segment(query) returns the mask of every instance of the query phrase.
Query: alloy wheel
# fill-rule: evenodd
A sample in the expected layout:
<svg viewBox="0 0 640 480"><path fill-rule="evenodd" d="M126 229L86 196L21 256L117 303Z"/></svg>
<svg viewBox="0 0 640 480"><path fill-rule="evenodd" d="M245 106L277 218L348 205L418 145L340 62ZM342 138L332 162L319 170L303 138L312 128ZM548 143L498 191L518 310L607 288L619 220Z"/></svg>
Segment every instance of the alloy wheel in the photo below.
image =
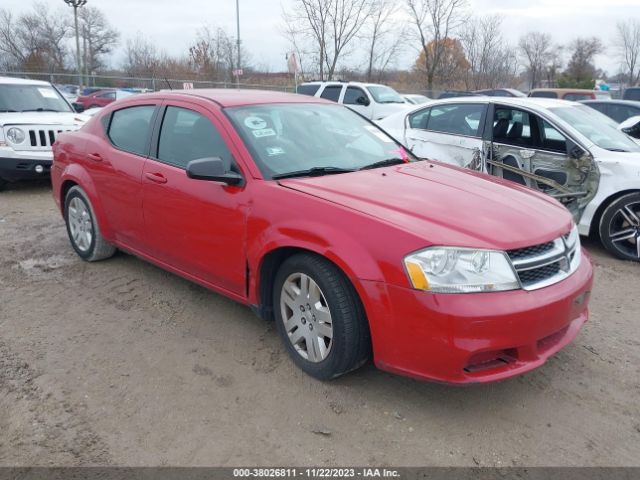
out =
<svg viewBox="0 0 640 480"><path fill-rule="evenodd" d="M72 239L76 247L82 252L86 252L90 249L94 234L93 229L93 224L88 206L78 196L71 199L68 208L68 213L69 227Z"/></svg>
<svg viewBox="0 0 640 480"><path fill-rule="evenodd" d="M308 275L301 273L293 273L287 277L282 287L280 298L280 307L286 333L290 342L301 357L310 362L317 363L327 358L332 347L333 327L331 313L324 295L318 284Z"/></svg>
<svg viewBox="0 0 640 480"><path fill-rule="evenodd" d="M609 224L609 237L613 245L619 252L628 257L634 257L640 261L640 202L627 203L615 212Z"/></svg>

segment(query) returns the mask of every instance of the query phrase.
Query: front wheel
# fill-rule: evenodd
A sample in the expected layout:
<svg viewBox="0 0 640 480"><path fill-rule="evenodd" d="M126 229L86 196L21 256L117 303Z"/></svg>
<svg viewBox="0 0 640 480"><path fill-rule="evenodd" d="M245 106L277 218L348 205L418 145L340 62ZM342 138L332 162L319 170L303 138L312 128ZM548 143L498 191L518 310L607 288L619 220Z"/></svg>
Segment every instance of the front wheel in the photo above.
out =
<svg viewBox="0 0 640 480"><path fill-rule="evenodd" d="M70 189L65 198L65 203L64 216L70 241L77 254L83 259L90 262L96 261L108 258L114 255L116 249L103 238L100 231L93 209L86 193L79 186L75 186Z"/></svg>
<svg viewBox="0 0 640 480"><path fill-rule="evenodd" d="M607 250L616 257L627 260L640 261L640 192L635 192L621 197L611 203L604 211L600 221L599 230L600 239Z"/></svg>
<svg viewBox="0 0 640 480"><path fill-rule="evenodd" d="M274 284L273 298L277 329L294 363L309 375L322 380L335 378L357 368L366 362L370 355L370 338L367 320L360 300L354 288L344 274L333 264L319 256L305 253L295 255L287 259L278 271Z"/></svg>

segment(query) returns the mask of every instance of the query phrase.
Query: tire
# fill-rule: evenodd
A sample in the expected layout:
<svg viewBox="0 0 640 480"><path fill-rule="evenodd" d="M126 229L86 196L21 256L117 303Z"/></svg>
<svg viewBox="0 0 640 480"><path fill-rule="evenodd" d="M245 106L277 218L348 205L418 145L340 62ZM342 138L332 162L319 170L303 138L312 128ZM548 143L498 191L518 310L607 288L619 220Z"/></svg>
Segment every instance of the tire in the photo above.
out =
<svg viewBox="0 0 640 480"><path fill-rule="evenodd" d="M0 178L0 191L3 191L7 183L4 179Z"/></svg>
<svg viewBox="0 0 640 480"><path fill-rule="evenodd" d="M84 260L90 262L98 261L112 257L116 251L115 247L107 242L102 236L91 204L85 192L79 186L74 186L68 192L65 198L65 202L64 217L69 238L72 246L78 255Z"/></svg>
<svg viewBox="0 0 640 480"><path fill-rule="evenodd" d="M623 196L615 200L607 206L602 215L599 226L599 234L601 241L606 249L613 255L618 258L626 260L640 261L640 192L635 192Z"/></svg>
<svg viewBox="0 0 640 480"><path fill-rule="evenodd" d="M275 278L273 294L273 301L277 330L289 354L296 365L309 375L321 380L328 380L338 377L363 365L370 358L371 346L369 328L362 304L353 286L343 273L333 264L321 257L313 254L300 253L290 257L282 264Z"/></svg>

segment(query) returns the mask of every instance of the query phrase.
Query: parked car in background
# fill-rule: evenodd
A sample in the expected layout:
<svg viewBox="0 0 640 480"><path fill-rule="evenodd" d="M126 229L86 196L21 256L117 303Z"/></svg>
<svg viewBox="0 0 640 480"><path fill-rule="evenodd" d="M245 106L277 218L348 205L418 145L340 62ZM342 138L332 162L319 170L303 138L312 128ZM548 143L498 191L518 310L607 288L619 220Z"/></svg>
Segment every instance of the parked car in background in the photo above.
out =
<svg viewBox="0 0 640 480"><path fill-rule="evenodd" d="M610 99L606 100L589 100L580 102L596 110L617 122L621 123L632 117L640 115L640 101L620 100L615 100Z"/></svg>
<svg viewBox="0 0 640 480"><path fill-rule="evenodd" d="M423 95L417 94L403 94L402 96L408 104L409 103L415 105L420 105L425 104L431 101L432 100L428 97Z"/></svg>
<svg viewBox="0 0 640 480"><path fill-rule="evenodd" d="M582 235L597 234L608 251L619 258L640 261L640 145L618 129L618 123L581 103L539 98L500 98L479 97L439 101L390 117L378 123L418 156L441 160L458 166L488 173L540 191L556 198L571 211Z"/></svg>
<svg viewBox="0 0 640 480"><path fill-rule="evenodd" d="M0 77L0 190L8 182L48 176L52 160L52 145L60 132L76 130L85 122L86 118L74 112L68 101L48 82L5 77Z"/></svg>
<svg viewBox="0 0 640 480"><path fill-rule="evenodd" d="M103 107L117 100L128 97L135 94L131 92L123 90L99 90L87 95L79 96L76 101L75 104L80 106L83 109L88 109L98 107Z"/></svg>
<svg viewBox="0 0 640 480"><path fill-rule="evenodd" d="M345 105L369 119L378 120L398 111L408 109L410 104L405 101L403 97L392 88L384 85L353 82L337 82L333 81L325 82L316 81L301 84L297 88L297 93L321 98Z"/></svg>
<svg viewBox="0 0 640 480"><path fill-rule="evenodd" d="M93 261L108 258L121 248L253 308L262 318L273 319L290 358L305 372L323 381L363 366L372 353L377 367L401 374L455 384L474 384L504 379L536 368L574 339L587 317L593 271L570 214L557 202L542 194L435 162L420 161L372 123L347 108L317 98L274 92L199 89L139 95L105 107L79 132L63 135L55 145L53 196L65 220L71 245L82 259Z"/></svg>
<svg viewBox="0 0 640 480"><path fill-rule="evenodd" d="M623 94L622 99L627 100L640 101L640 87L631 87L624 90Z"/></svg>
<svg viewBox="0 0 640 480"><path fill-rule="evenodd" d="M524 93L516 89L508 88L494 88L496 89L491 89L477 90L473 92L477 94L481 95L503 97L527 97Z"/></svg>
<svg viewBox="0 0 640 480"><path fill-rule="evenodd" d="M478 94L470 91L465 91L447 90L449 91L442 92L438 97L438 99L443 99L461 97L474 96L478 96Z"/></svg>
<svg viewBox="0 0 640 480"><path fill-rule="evenodd" d="M561 99L571 101L579 101L591 99L611 99L611 94L607 91L582 89L554 88L538 88L530 91L528 95L530 97L546 98Z"/></svg>

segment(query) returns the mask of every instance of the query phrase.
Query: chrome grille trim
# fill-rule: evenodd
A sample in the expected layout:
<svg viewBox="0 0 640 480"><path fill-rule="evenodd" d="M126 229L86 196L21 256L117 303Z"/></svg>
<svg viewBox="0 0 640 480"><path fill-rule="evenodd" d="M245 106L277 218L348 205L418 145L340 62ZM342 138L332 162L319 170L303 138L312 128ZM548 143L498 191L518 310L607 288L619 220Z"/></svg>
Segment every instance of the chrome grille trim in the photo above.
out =
<svg viewBox="0 0 640 480"><path fill-rule="evenodd" d="M563 280L575 272L581 261L579 235L575 234L573 239L571 233L565 235L554 240L551 248L546 243L544 248L536 248L539 246L528 247L521 249L511 250L507 252L522 288L526 290L534 290L546 287Z"/></svg>

